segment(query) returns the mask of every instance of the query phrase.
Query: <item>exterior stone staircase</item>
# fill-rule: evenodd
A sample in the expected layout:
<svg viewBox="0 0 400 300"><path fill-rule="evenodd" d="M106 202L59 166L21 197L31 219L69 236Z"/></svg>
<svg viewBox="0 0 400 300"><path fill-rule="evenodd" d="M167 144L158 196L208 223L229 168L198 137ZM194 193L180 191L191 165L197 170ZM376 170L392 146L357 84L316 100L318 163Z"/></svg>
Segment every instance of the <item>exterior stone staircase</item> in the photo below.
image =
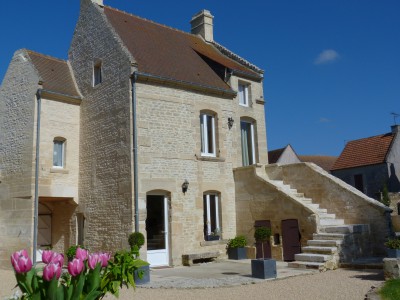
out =
<svg viewBox="0 0 400 300"><path fill-rule="evenodd" d="M318 233L313 233L313 239L307 241L307 246L302 247L302 253L295 255L295 261L289 262L288 266L296 268L307 268L318 269L322 271L329 269L336 269L339 265L340 259L346 258L346 252L353 252L352 243L355 239L352 235L355 233L369 232L369 225L358 224L354 225L346 225L343 219L337 218L335 214L328 213L327 209L320 208L319 204L313 203L312 199L305 197L303 193L299 193L296 189L291 188L290 185L285 184L280 180L274 180L268 179L267 181L292 198L301 203L306 207L315 212L317 223Z"/></svg>

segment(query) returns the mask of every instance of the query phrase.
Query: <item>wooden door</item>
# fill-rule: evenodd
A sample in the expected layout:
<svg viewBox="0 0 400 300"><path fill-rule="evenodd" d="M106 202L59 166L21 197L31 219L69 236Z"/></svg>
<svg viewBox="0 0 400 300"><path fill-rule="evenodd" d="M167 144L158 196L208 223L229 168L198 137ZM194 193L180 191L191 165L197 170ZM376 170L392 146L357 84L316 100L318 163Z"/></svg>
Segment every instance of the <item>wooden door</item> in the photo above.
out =
<svg viewBox="0 0 400 300"><path fill-rule="evenodd" d="M297 219L289 219L287 220L282 220L282 233L283 255L283 261L295 261L295 254L301 253L300 233Z"/></svg>
<svg viewBox="0 0 400 300"><path fill-rule="evenodd" d="M262 258L263 256L263 251L264 253L264 258L271 258L271 246L269 240L268 242L260 243L261 242L256 242L256 258ZM271 228L271 224L270 220L256 220L255 223L254 227L256 228L259 227L264 227Z"/></svg>

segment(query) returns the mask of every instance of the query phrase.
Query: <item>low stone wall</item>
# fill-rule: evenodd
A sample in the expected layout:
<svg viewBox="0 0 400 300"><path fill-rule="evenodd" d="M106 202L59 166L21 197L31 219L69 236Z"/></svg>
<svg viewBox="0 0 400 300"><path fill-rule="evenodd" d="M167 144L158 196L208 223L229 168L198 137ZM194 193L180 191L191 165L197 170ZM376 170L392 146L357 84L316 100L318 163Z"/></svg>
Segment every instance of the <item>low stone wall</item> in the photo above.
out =
<svg viewBox="0 0 400 300"><path fill-rule="evenodd" d="M385 280L394 279L400 278L400 259L398 258L385 258L383 259L384 271L384 276Z"/></svg>

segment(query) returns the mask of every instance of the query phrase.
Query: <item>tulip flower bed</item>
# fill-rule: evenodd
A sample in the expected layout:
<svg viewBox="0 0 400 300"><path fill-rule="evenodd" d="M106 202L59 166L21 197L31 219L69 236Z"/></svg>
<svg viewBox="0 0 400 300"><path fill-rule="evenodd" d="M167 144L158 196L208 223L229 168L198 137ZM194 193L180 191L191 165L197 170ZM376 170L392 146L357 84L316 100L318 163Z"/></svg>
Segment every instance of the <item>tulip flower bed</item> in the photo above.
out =
<svg viewBox="0 0 400 300"><path fill-rule="evenodd" d="M116 253L113 260L110 260L110 254L106 253L90 253L86 250L78 248L75 257L68 263L67 268L68 272L62 270L64 262L64 255L50 250L43 251L42 256L42 260L45 265L43 268L33 267L32 262L28 255L26 250L17 251L11 255L11 262L14 269L18 287L19 287L23 294L22 299L58 299L62 300L79 299L102 299L106 293L110 293L118 297L120 288L124 285L135 287L133 272L142 266L149 263L134 258L130 252L126 251L120 251Z"/></svg>

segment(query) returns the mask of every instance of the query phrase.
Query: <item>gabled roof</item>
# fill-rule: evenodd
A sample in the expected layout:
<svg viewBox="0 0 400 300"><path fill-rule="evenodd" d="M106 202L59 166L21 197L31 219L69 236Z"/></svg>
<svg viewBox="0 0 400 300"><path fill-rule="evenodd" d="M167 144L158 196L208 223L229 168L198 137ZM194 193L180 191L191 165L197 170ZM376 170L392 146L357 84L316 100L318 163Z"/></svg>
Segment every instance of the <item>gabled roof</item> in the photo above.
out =
<svg viewBox="0 0 400 300"><path fill-rule="evenodd" d="M310 155L299 155L299 159L303 162L311 162L317 165L326 171L329 172L334 164L338 157L334 156L311 155Z"/></svg>
<svg viewBox="0 0 400 300"><path fill-rule="evenodd" d="M277 162L283 153L286 148L286 147L282 148L269 151L268 152L268 160L269 164L272 164L277 163Z"/></svg>
<svg viewBox="0 0 400 300"><path fill-rule="evenodd" d="M390 149L394 136L395 135L391 133L384 134L375 136L351 141L347 143L344 149L339 157L336 161L331 170L335 170L351 168L364 166L385 163L387 155Z"/></svg>
<svg viewBox="0 0 400 300"><path fill-rule="evenodd" d="M261 79L262 75L230 58L224 55L215 47L211 44L205 42L201 37L171 28L106 6L104 6L104 12L108 20L127 48L137 63L139 72L183 82L188 83L193 83L200 86L212 87L224 90L231 90L227 83L210 66L210 61L224 67Z"/></svg>
<svg viewBox="0 0 400 300"><path fill-rule="evenodd" d="M27 55L28 54L31 61L38 72L40 77L43 82L43 89L63 95L75 97L81 97L74 82L72 73L66 61L52 57L41 54L30 50L26 50Z"/></svg>

